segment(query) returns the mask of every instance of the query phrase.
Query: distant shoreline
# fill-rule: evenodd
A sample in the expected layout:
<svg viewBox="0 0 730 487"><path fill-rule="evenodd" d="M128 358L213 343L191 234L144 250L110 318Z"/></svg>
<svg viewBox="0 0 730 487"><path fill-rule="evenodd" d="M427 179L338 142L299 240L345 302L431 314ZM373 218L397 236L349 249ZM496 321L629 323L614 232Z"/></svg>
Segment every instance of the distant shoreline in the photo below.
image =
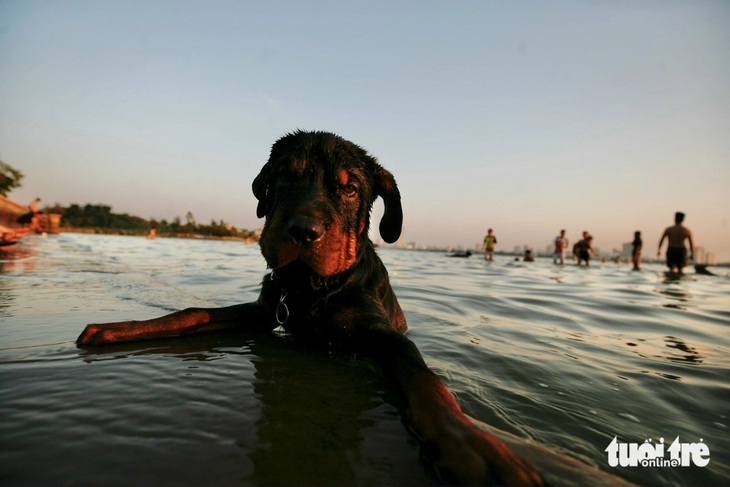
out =
<svg viewBox="0 0 730 487"><path fill-rule="evenodd" d="M139 231L131 230L106 229L102 228L85 228L61 227L59 232L66 233L128 236L147 238L148 231L140 230ZM157 233L154 239L163 238L198 239L199 240L214 240L242 242L248 244L257 242L257 239L249 237L249 238L229 236L215 236L198 234L184 233Z"/></svg>
<svg viewBox="0 0 730 487"><path fill-rule="evenodd" d="M216 236L186 233L157 233L154 239L161 238L171 238L224 241L242 242L248 244L257 243L259 239L252 237ZM98 228L85 228L61 227L59 232L66 233L108 235L147 237L149 231L143 230L125 230ZM395 245L388 245L384 247L396 250L407 250L423 252L429 252L444 253L453 252L453 249L443 248L406 248ZM522 254L505 251L496 251L495 255L510 257L522 257ZM662 258L646 258L642 262L658 264L662 264L666 261ZM730 263L718 263L716 264L709 264L705 267L716 267L725 268L730 267ZM544 254L537 254L534 258L548 259L552 259L552 255ZM477 250L472 256L475 258L480 258L481 250ZM574 262L568 261L565 265L570 265ZM694 267L694 263L689 266Z"/></svg>

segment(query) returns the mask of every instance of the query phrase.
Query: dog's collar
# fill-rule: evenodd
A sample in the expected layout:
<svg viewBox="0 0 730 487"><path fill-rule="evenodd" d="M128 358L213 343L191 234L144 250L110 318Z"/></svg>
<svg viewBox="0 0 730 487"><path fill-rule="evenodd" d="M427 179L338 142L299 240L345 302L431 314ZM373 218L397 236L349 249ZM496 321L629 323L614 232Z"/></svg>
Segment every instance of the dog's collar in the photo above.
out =
<svg viewBox="0 0 730 487"><path fill-rule="evenodd" d="M288 294L286 289L278 278L275 270L272 270L269 276L270 281L276 284L281 290L279 299L274 312L274 318L279 325L284 325L288 320L290 316L290 312L286 300Z"/></svg>
<svg viewBox="0 0 730 487"><path fill-rule="evenodd" d="M342 285L348 278L348 272L327 278L323 278L315 275L310 275L308 281L308 286L297 285L285 281L277 270L272 270L269 276L270 282L274 283L279 292L279 297L274 312L274 319L278 325L285 325L289 320L292 314L291 306L291 300L297 302L304 298L309 304L308 308L311 310L315 309L330 296L338 292Z"/></svg>
<svg viewBox="0 0 730 487"><path fill-rule="evenodd" d="M275 316L276 322L280 325L284 325L288 321L290 314L289 309L286 303L287 291L282 287L280 296L279 301L275 310ZM275 274L272 271L272 280Z"/></svg>

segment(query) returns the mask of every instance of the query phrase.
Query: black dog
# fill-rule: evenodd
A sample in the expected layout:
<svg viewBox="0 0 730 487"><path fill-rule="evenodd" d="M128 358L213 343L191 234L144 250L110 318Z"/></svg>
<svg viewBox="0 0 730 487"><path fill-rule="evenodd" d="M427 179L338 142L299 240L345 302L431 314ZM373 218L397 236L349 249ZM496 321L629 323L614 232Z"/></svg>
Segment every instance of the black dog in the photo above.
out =
<svg viewBox="0 0 730 487"><path fill-rule="evenodd" d="M371 205L379 195L385 201L385 211L379 227L382 238L391 243L399 239L402 223L400 196L393 176L362 148L331 133L299 131L283 137L274 144L269 159L253 183L253 191L258 200L257 215L266 219L260 242L262 252L272 272L264 278L261 294L256 302L215 309L191 308L152 320L88 325L76 342L81 345L94 345L180 335L227 328L264 328L270 330L281 325L294 336L317 343L365 352L381 366L384 374L396 384L405 401L404 421L422 444L423 450L445 481L458 483L539 484L543 482L538 473L499 440L479 429L465 416L444 384L426 365L415 345L404 334L407 329L406 320L390 285L387 272L368 237Z"/></svg>

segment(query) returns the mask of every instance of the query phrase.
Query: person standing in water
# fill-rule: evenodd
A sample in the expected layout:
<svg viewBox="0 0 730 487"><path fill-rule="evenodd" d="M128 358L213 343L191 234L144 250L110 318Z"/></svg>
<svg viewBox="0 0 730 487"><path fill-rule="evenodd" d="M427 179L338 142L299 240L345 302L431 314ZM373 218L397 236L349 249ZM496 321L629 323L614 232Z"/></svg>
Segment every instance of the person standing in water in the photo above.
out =
<svg viewBox="0 0 730 487"><path fill-rule="evenodd" d="M487 234L484 239L483 247L485 250L485 260L492 261L494 253L494 249L497 243L496 235L494 237L493 229L489 228Z"/></svg>
<svg viewBox="0 0 730 487"><path fill-rule="evenodd" d="M642 245L641 234L640 230L635 232L634 240L632 243L632 254L633 270L640 270L641 264L641 253Z"/></svg>
<svg viewBox="0 0 730 487"><path fill-rule="evenodd" d="M579 267L584 260L588 268L590 265L590 260L591 254L596 255L596 253L592 246L593 237L585 230L582 235L583 235L583 239L579 241L574 245L573 249L573 253L578 261L578 265Z"/></svg>
<svg viewBox="0 0 730 487"><path fill-rule="evenodd" d="M565 260L565 252L568 247L569 243L567 238L565 236L566 232L564 229L560 231L560 235L555 238L555 245L553 257L554 263L563 265Z"/></svg>
<svg viewBox="0 0 730 487"><path fill-rule="evenodd" d="M681 212L675 212L675 225L666 228L659 242L657 256L661 256L661 248L666 237L668 244L666 255L666 263L671 272L676 272L681 274L683 268L687 263L687 253L683 241L688 240L690 251L689 260L694 260L694 245L691 231L682 224L686 215Z"/></svg>

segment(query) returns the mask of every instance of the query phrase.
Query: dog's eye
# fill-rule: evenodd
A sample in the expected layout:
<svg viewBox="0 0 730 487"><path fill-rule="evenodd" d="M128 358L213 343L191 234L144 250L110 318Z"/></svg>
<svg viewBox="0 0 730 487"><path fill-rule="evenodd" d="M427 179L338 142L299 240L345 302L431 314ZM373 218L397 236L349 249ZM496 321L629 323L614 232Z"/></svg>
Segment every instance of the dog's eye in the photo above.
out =
<svg viewBox="0 0 730 487"><path fill-rule="evenodd" d="M357 188L358 187L353 184L348 184L342 187L342 192L345 196L350 197L354 197L357 193Z"/></svg>

